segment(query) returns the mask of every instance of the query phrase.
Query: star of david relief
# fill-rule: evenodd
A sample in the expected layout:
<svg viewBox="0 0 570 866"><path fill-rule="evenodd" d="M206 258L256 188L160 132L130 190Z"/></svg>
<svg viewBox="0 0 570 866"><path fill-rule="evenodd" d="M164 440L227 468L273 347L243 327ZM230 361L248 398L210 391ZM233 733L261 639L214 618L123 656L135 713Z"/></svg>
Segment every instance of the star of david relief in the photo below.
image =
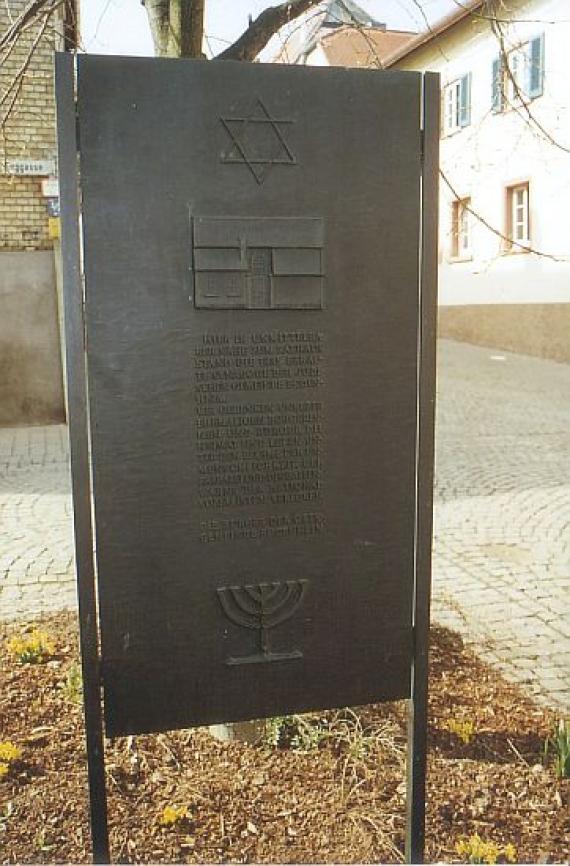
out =
<svg viewBox="0 0 570 866"><path fill-rule="evenodd" d="M220 117L221 122L231 142L231 148L221 154L221 162L227 164L239 164L247 166L256 182L261 185L274 165L297 165L296 160L285 137L286 127L294 122L292 119L279 119L272 116L261 99L257 98L254 107L248 116L240 117Z"/></svg>

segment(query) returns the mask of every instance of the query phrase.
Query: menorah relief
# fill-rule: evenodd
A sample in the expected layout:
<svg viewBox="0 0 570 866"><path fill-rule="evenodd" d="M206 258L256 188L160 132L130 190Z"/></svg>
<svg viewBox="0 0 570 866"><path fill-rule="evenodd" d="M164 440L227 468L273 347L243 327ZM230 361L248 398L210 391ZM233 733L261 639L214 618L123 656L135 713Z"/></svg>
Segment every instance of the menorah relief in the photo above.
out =
<svg viewBox="0 0 570 866"><path fill-rule="evenodd" d="M237 625L252 630L259 631L259 652L252 655L237 657L230 657L225 661L229 665L270 662L301 658L303 654L298 648L287 652L275 652L270 647L270 631L292 617L302 604L308 581L304 579L221 587L216 591L222 607L228 619Z"/></svg>

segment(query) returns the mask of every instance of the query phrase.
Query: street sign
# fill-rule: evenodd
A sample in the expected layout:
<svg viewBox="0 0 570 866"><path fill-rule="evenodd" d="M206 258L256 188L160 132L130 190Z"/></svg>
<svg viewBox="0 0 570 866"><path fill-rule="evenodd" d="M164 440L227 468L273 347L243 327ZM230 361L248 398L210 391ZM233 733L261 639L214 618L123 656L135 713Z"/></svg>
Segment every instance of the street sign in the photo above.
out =
<svg viewBox="0 0 570 866"><path fill-rule="evenodd" d="M42 159L22 158L20 159L8 159L6 162L5 173L9 175L32 176L47 176L55 174L55 159Z"/></svg>
<svg viewBox="0 0 570 866"><path fill-rule="evenodd" d="M104 716L109 737L414 696L420 683L424 704L429 596L435 285L435 156L437 136L437 78L409 73L79 56L77 60L87 370ZM69 140L60 158L64 231L69 226L67 289L70 327L77 329L77 214L71 213L75 175ZM61 138L69 135L70 68L60 58L58 84ZM79 443L75 470L77 497L88 496L87 450ZM73 332L68 366L83 369L82 351ZM89 560L90 528L78 526L78 546ZM77 436L85 438L84 403L76 408ZM93 589L86 590L84 609L93 604Z"/></svg>

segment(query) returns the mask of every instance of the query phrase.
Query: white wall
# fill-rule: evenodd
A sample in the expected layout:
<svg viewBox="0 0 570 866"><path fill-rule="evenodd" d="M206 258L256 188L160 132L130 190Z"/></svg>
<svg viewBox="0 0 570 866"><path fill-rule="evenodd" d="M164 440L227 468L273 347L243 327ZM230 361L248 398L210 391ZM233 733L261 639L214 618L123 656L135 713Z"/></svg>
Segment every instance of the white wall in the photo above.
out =
<svg viewBox="0 0 570 866"><path fill-rule="evenodd" d="M440 303L445 305L570 302L570 78L567 71L570 51L570 0L530 0L516 4L516 22L508 27L508 48L545 32L545 64L544 95L528 104L532 115L546 132L541 132L524 111L507 110L497 114L491 113L492 61L499 52L499 44L486 21L470 16L431 45L420 49L396 64L397 68L438 71L442 78L442 86L469 72L472 76L470 125L441 140L441 167L460 197L471 197L471 206L488 223L502 232L506 232L506 187L519 181L528 181L530 191L531 247L564 261L557 261L525 253L504 253L504 241L472 216L472 261L451 261L451 215L453 195L442 180L440 203ZM566 151L549 141L549 136L564 147Z"/></svg>

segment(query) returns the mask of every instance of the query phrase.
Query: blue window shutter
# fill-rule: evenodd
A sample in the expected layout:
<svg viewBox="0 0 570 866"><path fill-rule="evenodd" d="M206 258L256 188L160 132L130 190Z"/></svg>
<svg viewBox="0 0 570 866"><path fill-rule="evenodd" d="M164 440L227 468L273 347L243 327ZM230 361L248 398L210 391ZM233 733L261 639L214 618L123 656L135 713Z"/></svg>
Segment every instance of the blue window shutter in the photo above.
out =
<svg viewBox="0 0 570 866"><path fill-rule="evenodd" d="M532 98L541 96L543 92L544 76L544 34L543 34L531 40L529 44L529 66L528 95Z"/></svg>
<svg viewBox="0 0 570 866"><path fill-rule="evenodd" d="M501 56L494 58L492 65L492 111L495 113L502 111L503 107L503 83L502 78L503 68Z"/></svg>
<svg viewBox="0 0 570 866"><path fill-rule="evenodd" d="M460 100L459 123L460 127L465 127L469 125L471 121L471 73L469 73L460 79Z"/></svg>

